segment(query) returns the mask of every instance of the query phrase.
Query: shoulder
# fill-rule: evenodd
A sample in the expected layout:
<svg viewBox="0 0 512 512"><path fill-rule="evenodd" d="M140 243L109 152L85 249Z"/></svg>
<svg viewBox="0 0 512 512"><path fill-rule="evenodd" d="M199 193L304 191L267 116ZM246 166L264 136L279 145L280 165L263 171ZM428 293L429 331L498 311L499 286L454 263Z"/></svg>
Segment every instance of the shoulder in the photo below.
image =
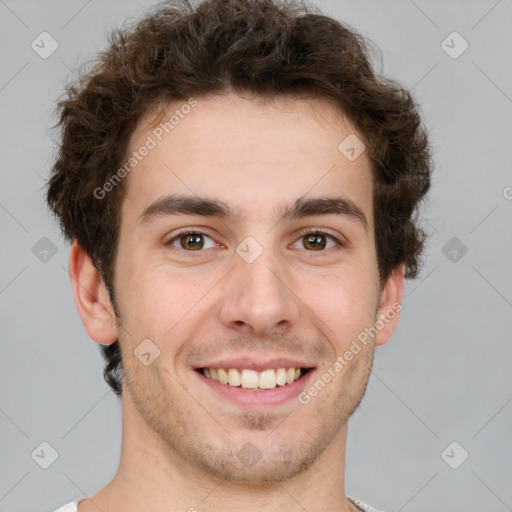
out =
<svg viewBox="0 0 512 512"><path fill-rule="evenodd" d="M347 495L347 499L357 507L357 508L363 512L385 512L376 509L360 500L354 498Z"/></svg>
<svg viewBox="0 0 512 512"><path fill-rule="evenodd" d="M82 497L64 505L55 511L56 512L78 512L78 504L85 499L87 498L83 497Z"/></svg>

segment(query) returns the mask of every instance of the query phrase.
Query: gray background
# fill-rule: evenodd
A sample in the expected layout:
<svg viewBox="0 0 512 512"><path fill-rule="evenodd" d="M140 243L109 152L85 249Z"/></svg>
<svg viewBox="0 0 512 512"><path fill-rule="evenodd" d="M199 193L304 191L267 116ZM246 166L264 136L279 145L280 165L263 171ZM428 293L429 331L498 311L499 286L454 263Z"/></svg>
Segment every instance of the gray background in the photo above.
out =
<svg viewBox="0 0 512 512"><path fill-rule="evenodd" d="M511 0L453 1L347 1L321 0L315 3L326 12L352 25L379 45L383 55L383 72L412 90L420 103L434 144L436 164L433 188L422 214L423 224L431 234L421 278L407 283L401 321L392 341L377 350L374 369L364 401L349 423L346 492L386 511L512 511L512 384L510 335L512 299L511 249L512 177L511 169L512 99L512 4ZM1 76L0 80L1 156L0 224L2 239L0 278L0 304L2 331L0 369L0 512L50 511L78 496L95 493L114 477L120 452L121 404L103 381L99 346L87 337L75 308L67 271L68 248L44 205L42 188L54 157L53 107L76 66L105 45L107 31L154 3L150 1L101 2L97 0L44 1L0 0ZM42 31L50 33L60 46L45 60L30 47ZM59 455L46 471L39 466L51 453L33 459L30 455L46 440ZM447 54L447 43L455 53L462 48L460 39L444 39L456 30L470 45L457 59ZM40 252L49 245L45 237L55 246L56 254ZM455 470L462 460L466 450L470 457Z"/></svg>

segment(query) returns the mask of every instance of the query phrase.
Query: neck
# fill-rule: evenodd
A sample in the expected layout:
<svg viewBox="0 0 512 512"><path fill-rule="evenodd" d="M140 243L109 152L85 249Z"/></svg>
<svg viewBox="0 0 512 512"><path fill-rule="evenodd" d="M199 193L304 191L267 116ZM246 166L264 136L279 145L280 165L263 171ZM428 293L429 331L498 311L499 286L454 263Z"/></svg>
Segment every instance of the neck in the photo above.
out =
<svg viewBox="0 0 512 512"><path fill-rule="evenodd" d="M114 479L103 489L79 506L80 512L103 510L122 510L126 512L138 512L142 510L180 510L190 512L237 510L265 512L319 510L330 512L356 512L356 508L347 501L344 488L345 456L347 432L347 425L340 430L332 442L314 463L297 476L281 482L259 484L226 481L212 475L193 465L174 450L152 429L144 421L129 398L123 392L123 435L120 464Z"/></svg>

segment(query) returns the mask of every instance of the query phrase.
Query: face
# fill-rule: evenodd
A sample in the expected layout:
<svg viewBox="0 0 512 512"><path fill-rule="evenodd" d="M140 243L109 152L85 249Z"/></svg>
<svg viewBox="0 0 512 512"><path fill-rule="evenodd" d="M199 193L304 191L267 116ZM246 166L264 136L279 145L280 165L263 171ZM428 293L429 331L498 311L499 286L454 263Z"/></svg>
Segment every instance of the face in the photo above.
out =
<svg viewBox="0 0 512 512"><path fill-rule="evenodd" d="M148 135L156 144L129 174L123 205L114 287L120 327L118 331L125 375L123 396L147 427L163 442L174 457L188 461L194 467L228 480L249 482L280 481L305 471L338 436L363 396L371 368L375 342L370 338L341 370L334 366L366 328L375 324L380 292L373 226L371 166L365 152L352 162L337 149L341 142L356 130L336 107L327 101L280 99L269 102L229 95L197 98L197 105L166 134L156 130L150 116L141 123L131 139L130 154L148 143ZM324 386L308 392L324 375ZM133 353L146 352L142 362Z"/></svg>

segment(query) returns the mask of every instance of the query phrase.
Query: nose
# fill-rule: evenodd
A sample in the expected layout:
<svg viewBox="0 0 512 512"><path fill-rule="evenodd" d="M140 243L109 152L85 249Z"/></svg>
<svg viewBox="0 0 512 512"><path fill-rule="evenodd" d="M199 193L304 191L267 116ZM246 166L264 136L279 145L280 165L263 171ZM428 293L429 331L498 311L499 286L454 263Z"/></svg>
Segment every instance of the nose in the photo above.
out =
<svg viewBox="0 0 512 512"><path fill-rule="evenodd" d="M298 321L300 310L300 300L294 292L289 274L284 267L284 263L280 263L269 254L271 251L264 251L262 255L252 263L248 263L236 255L233 270L227 274L222 293L219 313L221 321L226 326L243 334L265 337L288 332Z"/></svg>

